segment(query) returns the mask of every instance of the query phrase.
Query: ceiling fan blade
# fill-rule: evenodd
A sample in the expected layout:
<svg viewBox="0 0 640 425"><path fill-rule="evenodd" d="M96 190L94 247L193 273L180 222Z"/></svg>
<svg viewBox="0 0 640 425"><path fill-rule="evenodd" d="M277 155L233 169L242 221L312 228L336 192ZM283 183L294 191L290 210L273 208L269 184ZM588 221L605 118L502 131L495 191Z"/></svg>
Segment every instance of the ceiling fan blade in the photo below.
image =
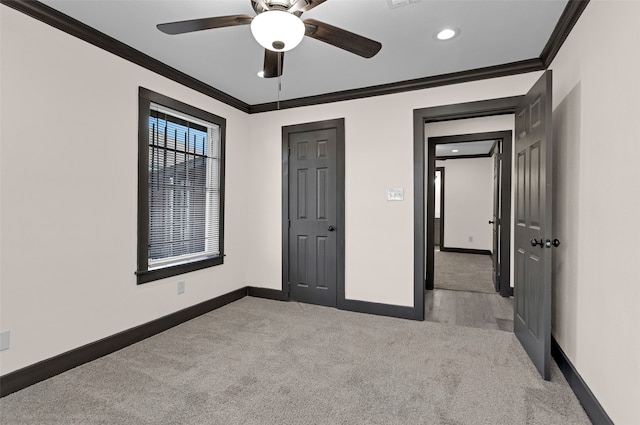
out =
<svg viewBox="0 0 640 425"><path fill-rule="evenodd" d="M325 2L327 0L298 0L287 10L291 13L304 12L308 11Z"/></svg>
<svg viewBox="0 0 640 425"><path fill-rule="evenodd" d="M277 52L265 49L264 63L263 70L263 78L273 78L282 75L283 66L284 54L283 52Z"/></svg>
<svg viewBox="0 0 640 425"><path fill-rule="evenodd" d="M166 23L157 25L157 28L161 31L167 34L174 35L186 33L203 30L242 25L246 25L251 23L252 17L245 15L231 15L227 16L204 18Z"/></svg>
<svg viewBox="0 0 640 425"><path fill-rule="evenodd" d="M306 29L305 35L366 58L370 58L376 55L382 46L381 43L337 27L312 19L308 19L303 21L305 25Z"/></svg>

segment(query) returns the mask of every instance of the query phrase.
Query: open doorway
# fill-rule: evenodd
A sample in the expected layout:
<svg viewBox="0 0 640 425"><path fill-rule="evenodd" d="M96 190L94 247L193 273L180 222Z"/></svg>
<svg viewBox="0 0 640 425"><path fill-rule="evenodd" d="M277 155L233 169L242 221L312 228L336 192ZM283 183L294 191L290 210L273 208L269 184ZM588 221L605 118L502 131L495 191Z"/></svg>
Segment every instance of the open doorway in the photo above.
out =
<svg viewBox="0 0 640 425"><path fill-rule="evenodd" d="M427 181L434 182L425 188L426 198L432 201L427 203L427 214L425 288L429 290L434 289L435 248L439 247L439 252L454 252L466 254L483 254L491 256L492 269L491 286L504 297L512 296L510 247L511 243L511 171L512 130L437 137L429 137L426 142L427 154ZM436 227L439 223L440 228L436 237ZM436 197L436 181L439 189Z"/></svg>
<svg viewBox="0 0 640 425"><path fill-rule="evenodd" d="M434 288L441 289L488 293L495 293L495 276L492 258L494 242L492 228L495 190L493 175L495 159L492 155L494 147L499 150L501 141L491 139L466 142L447 142L449 138L436 138L442 142L436 144L435 198L434 203ZM449 178L445 181L442 177L446 171Z"/></svg>
<svg viewBox="0 0 640 425"><path fill-rule="evenodd" d="M425 313L425 288L430 288L425 278L428 262L433 260L433 250L426 250L427 246L433 246L433 213L427 221L425 211L433 211L433 186L425 183L425 163L432 177L435 167L434 149L425 159L425 151L433 146L425 143L426 125L470 118L493 117L513 114L515 132L518 140L514 142L516 186L515 194L516 204L514 219L520 231L514 232L514 249L509 254L518 259L513 262L514 304L514 332L537 369L546 380L550 379L551 337L551 250L547 249L557 246L552 239L552 157L552 72L548 69L542 75L525 95L439 106L414 110L414 311ZM535 180L536 185L526 184ZM425 187L429 196L425 197ZM503 166L510 162L503 161ZM430 241L425 244L425 237Z"/></svg>
<svg viewBox="0 0 640 425"><path fill-rule="evenodd" d="M512 131L503 131L428 138L426 142L428 155L426 181L431 182L425 190L427 199L431 199L427 211L427 220L432 220L433 232L426 235L427 264L425 276L428 290L425 295L426 311L426 320L509 331L513 330L513 300L506 298L512 295L510 275L511 155Z"/></svg>

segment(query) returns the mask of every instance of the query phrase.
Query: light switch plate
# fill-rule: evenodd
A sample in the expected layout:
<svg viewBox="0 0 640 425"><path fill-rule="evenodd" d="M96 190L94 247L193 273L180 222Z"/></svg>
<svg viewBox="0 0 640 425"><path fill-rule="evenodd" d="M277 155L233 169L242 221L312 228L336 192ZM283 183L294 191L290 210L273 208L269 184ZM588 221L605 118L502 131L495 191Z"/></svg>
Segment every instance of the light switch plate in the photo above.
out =
<svg viewBox="0 0 640 425"><path fill-rule="evenodd" d="M387 200L390 201L403 201L404 197L404 189L402 188L389 188L387 191Z"/></svg>

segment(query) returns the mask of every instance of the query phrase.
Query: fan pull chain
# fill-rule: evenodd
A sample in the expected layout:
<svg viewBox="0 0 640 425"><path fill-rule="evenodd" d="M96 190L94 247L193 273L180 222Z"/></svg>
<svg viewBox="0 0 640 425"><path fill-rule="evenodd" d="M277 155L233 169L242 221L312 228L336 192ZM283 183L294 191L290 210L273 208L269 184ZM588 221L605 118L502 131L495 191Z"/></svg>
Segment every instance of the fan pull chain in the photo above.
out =
<svg viewBox="0 0 640 425"><path fill-rule="evenodd" d="M277 110L280 110L280 93L282 88L281 81L281 76L282 72L281 67L281 58L282 52L278 52L278 58L277 62L278 66L278 82L277 103Z"/></svg>

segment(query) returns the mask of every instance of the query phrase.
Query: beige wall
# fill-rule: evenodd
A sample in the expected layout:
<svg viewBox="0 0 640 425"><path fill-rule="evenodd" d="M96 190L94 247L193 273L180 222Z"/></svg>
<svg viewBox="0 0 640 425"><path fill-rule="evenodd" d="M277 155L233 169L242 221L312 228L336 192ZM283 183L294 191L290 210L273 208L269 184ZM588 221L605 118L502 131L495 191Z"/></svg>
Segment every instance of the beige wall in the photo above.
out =
<svg viewBox="0 0 640 425"><path fill-rule="evenodd" d="M231 291L246 286L247 239L244 225L248 200L244 195L249 180L244 162L248 152L247 115L54 29L7 7L1 5L1 89L2 96L0 173L1 179L1 296L0 329L11 331L11 348L0 353L1 375ZM139 286L135 282L137 225L137 114L139 85L227 118L227 144L225 265ZM177 280L186 280L186 294L177 296Z"/></svg>
<svg viewBox="0 0 640 425"><path fill-rule="evenodd" d="M444 224L444 242L442 246L449 248L458 248L493 251L493 226L488 223L493 214L493 157L482 158L452 159L444 161L437 161L437 166L445 167L444 192L445 201Z"/></svg>
<svg viewBox="0 0 640 425"><path fill-rule="evenodd" d="M640 334L637 317L640 283L637 267L640 231L636 223L640 214L640 178L638 133L640 82L640 1L596 1L592 0L552 64L554 83L554 212L555 233L563 243L554 253L553 334L592 391L616 424L631 425L640 423Z"/></svg>
<svg viewBox="0 0 640 425"><path fill-rule="evenodd" d="M346 298L351 299L406 306L413 306L413 109L523 94L535 81L541 73L527 74L378 97L251 115L251 150L250 165L253 181L247 194L255 204L252 208L256 218L248 223L253 238L250 249L253 267L249 270L249 280L252 284L277 289L281 289L281 126L344 117L346 138L345 155L346 184L345 286ZM405 200L401 202L386 202L386 189L404 187Z"/></svg>

